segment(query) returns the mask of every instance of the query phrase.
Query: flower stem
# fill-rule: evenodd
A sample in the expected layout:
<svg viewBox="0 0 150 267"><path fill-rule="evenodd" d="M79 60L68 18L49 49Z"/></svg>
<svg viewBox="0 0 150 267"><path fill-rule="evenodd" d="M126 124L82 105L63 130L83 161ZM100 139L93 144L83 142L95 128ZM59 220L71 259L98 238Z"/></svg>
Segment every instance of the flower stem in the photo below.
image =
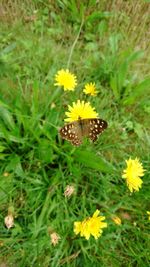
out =
<svg viewBox="0 0 150 267"><path fill-rule="evenodd" d="M83 26L84 22L84 18L82 18L81 24L77 35L72 45L69 56L67 64L67 69L69 69L70 63L74 49L76 44L78 40Z"/></svg>

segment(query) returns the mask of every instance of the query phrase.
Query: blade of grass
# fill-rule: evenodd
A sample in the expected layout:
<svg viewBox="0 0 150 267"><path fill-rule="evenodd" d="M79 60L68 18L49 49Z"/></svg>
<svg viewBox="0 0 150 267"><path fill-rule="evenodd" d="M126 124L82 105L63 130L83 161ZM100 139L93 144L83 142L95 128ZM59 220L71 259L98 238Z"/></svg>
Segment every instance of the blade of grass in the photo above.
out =
<svg viewBox="0 0 150 267"><path fill-rule="evenodd" d="M114 169L112 165L101 158L94 153L90 151L87 151L77 150L74 152L74 156L76 160L77 161L87 167L89 167L98 171L101 171L106 173L110 173L114 171Z"/></svg>

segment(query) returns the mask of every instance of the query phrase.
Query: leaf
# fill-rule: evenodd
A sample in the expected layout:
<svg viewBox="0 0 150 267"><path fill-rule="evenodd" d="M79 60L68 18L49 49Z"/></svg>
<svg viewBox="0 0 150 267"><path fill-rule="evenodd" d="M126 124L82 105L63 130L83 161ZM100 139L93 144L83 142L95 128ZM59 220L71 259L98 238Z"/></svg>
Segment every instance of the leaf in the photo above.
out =
<svg viewBox="0 0 150 267"><path fill-rule="evenodd" d="M110 86L113 91L113 93L115 97L116 101L117 100L119 99L118 84L118 78L116 73L114 76L111 76L110 81Z"/></svg>
<svg viewBox="0 0 150 267"><path fill-rule="evenodd" d="M7 154L1 153L0 154L0 160L4 160L6 158Z"/></svg>
<svg viewBox="0 0 150 267"><path fill-rule="evenodd" d="M3 160L7 155L7 154L3 152L6 150L6 147L0 144L0 159Z"/></svg>
<svg viewBox="0 0 150 267"><path fill-rule="evenodd" d="M5 138L8 142L8 140L14 142L19 143L23 143L21 144L26 143L27 139L20 137L15 136L9 133L9 131L7 131L1 124L0 126L0 138Z"/></svg>
<svg viewBox="0 0 150 267"><path fill-rule="evenodd" d="M142 125L139 123L135 123L134 130L136 134L137 134L140 139L143 139L145 135L143 129L143 125Z"/></svg>
<svg viewBox="0 0 150 267"><path fill-rule="evenodd" d="M87 17L87 21L91 23L94 23L95 19L96 20L100 21L98 20L108 18L112 15L111 14L110 12L104 12L96 11L94 12L90 15Z"/></svg>
<svg viewBox="0 0 150 267"><path fill-rule="evenodd" d="M125 83L126 78L127 74L128 67L128 63L126 61L122 63L118 71L118 85L119 89L118 87L119 93L121 93L121 90Z"/></svg>
<svg viewBox="0 0 150 267"><path fill-rule="evenodd" d="M2 103L4 102L0 102L0 117L4 122L6 126L10 129L14 129L15 125L12 115L7 108L8 107L4 104Z"/></svg>
<svg viewBox="0 0 150 267"><path fill-rule="evenodd" d="M49 163L53 162L54 159L52 147L50 141L45 139L42 139L40 143L39 142L38 152L40 160L48 164Z"/></svg>
<svg viewBox="0 0 150 267"><path fill-rule="evenodd" d="M13 43L7 46L1 51L0 50L0 55L8 54L9 53L15 49L16 47L16 42Z"/></svg>
<svg viewBox="0 0 150 267"><path fill-rule="evenodd" d="M119 43L118 45L120 38L121 40L121 34L113 34L115 35L111 35L109 39L110 48L112 53L112 54L116 54L118 50L118 47Z"/></svg>
<svg viewBox="0 0 150 267"><path fill-rule="evenodd" d="M0 146L0 153L4 151L6 148L5 146L1 145Z"/></svg>
<svg viewBox="0 0 150 267"><path fill-rule="evenodd" d="M10 158L9 159L10 161L8 165L7 166L7 171L9 172L13 172L17 175L24 178L25 176L25 174L21 164L21 160L19 156L15 154L11 154Z"/></svg>
<svg viewBox="0 0 150 267"><path fill-rule="evenodd" d="M124 100L123 104L128 105L133 104L136 100L137 98L142 96L143 95L147 95L145 94L149 92L150 84L150 78L148 78L146 79L138 84L138 85L134 87L133 91L131 92L129 97L128 97Z"/></svg>
<svg viewBox="0 0 150 267"><path fill-rule="evenodd" d="M142 56L143 58L144 52L142 51L136 51L134 52L128 56L126 60L127 60L128 63L132 63L131 62L141 58Z"/></svg>
<svg viewBox="0 0 150 267"><path fill-rule="evenodd" d="M114 170L113 166L111 164L107 162L103 159L98 156L94 153L90 151L87 151L77 150L74 152L74 156L76 160L77 161L82 164L86 166L87 167L89 167L98 171L101 171L107 173L112 173Z"/></svg>
<svg viewBox="0 0 150 267"><path fill-rule="evenodd" d="M106 33L108 29L108 25L107 21L103 20L99 23L98 27L98 31L100 36L103 37L105 33Z"/></svg>

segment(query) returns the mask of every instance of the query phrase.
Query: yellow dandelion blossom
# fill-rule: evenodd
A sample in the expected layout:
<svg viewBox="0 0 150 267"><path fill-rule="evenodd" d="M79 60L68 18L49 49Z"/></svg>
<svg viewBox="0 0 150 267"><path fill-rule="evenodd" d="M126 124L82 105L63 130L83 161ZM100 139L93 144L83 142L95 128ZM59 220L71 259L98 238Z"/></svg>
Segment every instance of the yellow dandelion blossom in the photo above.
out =
<svg viewBox="0 0 150 267"><path fill-rule="evenodd" d="M143 182L140 177L142 177L144 175L144 171L145 171L143 168L142 163L140 163L139 159L135 158L135 160L132 160L130 157L129 160L126 160L127 168L123 170L122 178L126 179L126 182L129 189L131 193L135 190L135 191L139 191L139 190L141 187Z"/></svg>
<svg viewBox="0 0 150 267"><path fill-rule="evenodd" d="M77 79L75 75L73 74L67 69L66 70L62 69L63 70L59 70L55 76L55 81L57 82L53 85L58 86L63 86L65 91L67 90L74 91L75 88L77 84Z"/></svg>
<svg viewBox="0 0 150 267"><path fill-rule="evenodd" d="M91 83L93 82L89 83L86 84L84 89L83 90L84 93L86 94L90 94L92 96L96 96L97 94L96 87L95 83Z"/></svg>
<svg viewBox="0 0 150 267"><path fill-rule="evenodd" d="M4 172L3 175L4 177L8 177L10 174L8 172Z"/></svg>
<svg viewBox="0 0 150 267"><path fill-rule="evenodd" d="M90 236L90 233L88 227L88 220L90 219L86 219L81 222L74 222L74 231L76 235L80 233L81 237L83 237L83 236L88 240Z"/></svg>
<svg viewBox="0 0 150 267"><path fill-rule="evenodd" d="M147 211L148 216L148 220L150 220L150 211Z"/></svg>
<svg viewBox="0 0 150 267"><path fill-rule="evenodd" d="M116 223L114 224L121 225L121 219L117 216L115 216L111 219Z"/></svg>
<svg viewBox="0 0 150 267"><path fill-rule="evenodd" d="M69 111L65 113L67 117L65 120L66 122L70 122L78 120L79 118L81 119L92 118L96 118L98 117L98 113L95 112L95 108L92 107L89 102L86 103L83 101L78 100L77 103L73 102L73 106L68 106Z"/></svg>
<svg viewBox="0 0 150 267"><path fill-rule="evenodd" d="M97 216L101 213L100 212L99 210L96 210L93 215L93 216L83 220L82 222L74 222L74 231L76 235L79 234L80 234L81 238L82 236L86 238L87 240L91 237L89 236L94 236L95 239L98 239L101 235L103 231L102 229L106 227L107 227L107 223L102 221L106 220L104 216Z"/></svg>

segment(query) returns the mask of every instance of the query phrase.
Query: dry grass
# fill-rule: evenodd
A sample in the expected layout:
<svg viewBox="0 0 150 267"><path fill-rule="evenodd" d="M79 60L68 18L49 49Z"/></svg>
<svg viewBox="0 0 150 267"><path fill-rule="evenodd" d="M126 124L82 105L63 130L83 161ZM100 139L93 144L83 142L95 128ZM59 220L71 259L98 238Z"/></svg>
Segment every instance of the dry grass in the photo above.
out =
<svg viewBox="0 0 150 267"><path fill-rule="evenodd" d="M140 0L135 1L113 0L115 1L109 0L107 1L101 1L97 3L96 9L110 12L112 15L109 20L109 31L108 36L112 33L119 32L122 34L123 38L120 44L121 50L124 50L129 47L135 50L144 50L144 59L137 61L136 68L137 73L139 78L148 75L149 71L150 57L149 58L150 50L150 12L150 4ZM7 0L2 0L0 7L0 21L4 23L10 24L14 24L20 20L26 23L36 20L35 10L38 10L41 6L42 8L47 7L51 11L53 10L56 14L60 12L59 5L56 1L50 0L44 1L20 0L13 0L15 1ZM76 0L77 6L80 4Z"/></svg>
<svg viewBox="0 0 150 267"><path fill-rule="evenodd" d="M130 42L132 41L138 45L140 49L147 49L150 45L148 37L149 37L150 31L150 15L149 17L150 11L150 5L141 1L129 1L117 0L113 1L108 1L112 3L107 3L107 5L106 9L115 14L110 22L110 28L114 30L117 26L117 29L122 29L127 36L128 36Z"/></svg>
<svg viewBox="0 0 150 267"><path fill-rule="evenodd" d="M13 1L9 0L2 0L2 1L0 4L0 21L6 23L14 23L21 19L23 19L33 12L33 11L35 8L35 6L32 0L22 0L24 1L18 0Z"/></svg>
<svg viewBox="0 0 150 267"><path fill-rule="evenodd" d="M132 47L137 50L144 50L144 58L142 58L142 62L138 62L138 68L139 70L144 69L145 74L148 74L149 70L150 56L149 58L150 50L150 15L149 17L150 11L150 4L140 0L135 1L131 1L117 0L111 1L109 0L105 6L106 10L113 13L113 15L110 21L110 31L114 31L118 32L119 30L123 34L126 39L125 45L123 43L122 46L126 46Z"/></svg>

